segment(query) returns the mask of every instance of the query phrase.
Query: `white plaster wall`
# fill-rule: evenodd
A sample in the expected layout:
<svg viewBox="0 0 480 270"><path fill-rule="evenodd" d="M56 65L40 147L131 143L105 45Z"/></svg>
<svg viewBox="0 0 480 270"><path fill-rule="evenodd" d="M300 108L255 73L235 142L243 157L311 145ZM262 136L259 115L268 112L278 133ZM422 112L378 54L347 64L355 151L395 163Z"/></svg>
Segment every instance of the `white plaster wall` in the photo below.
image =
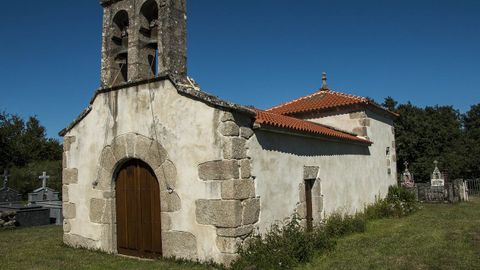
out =
<svg viewBox="0 0 480 270"><path fill-rule="evenodd" d="M99 95L94 102L92 111L73 129L65 136L75 136L76 140L68 154L67 161L67 168L78 168L78 184L69 185L69 200L76 205L76 218L71 221L71 233L98 241L102 236L102 231L106 225L100 225L89 222L89 203L91 198L102 198L102 192L95 190L92 186L97 172L99 159L102 149L112 141L116 136L133 132L158 140L168 153L168 158L175 164L177 171L177 183L175 192L180 196L182 207L180 211L170 214L172 223L172 230L189 232L196 235L199 259L204 260L214 259L218 251L215 244L216 232L214 226L206 226L197 224L195 216L195 199L220 199L220 182L206 182L198 179L198 165L207 161L221 159L221 150L216 128L219 121L219 111L205 104L180 95L172 84L168 80L134 87Z"/></svg>
<svg viewBox="0 0 480 270"><path fill-rule="evenodd" d="M353 132L355 128L359 127L359 119L353 119L351 118L349 113L342 113L344 114L331 115L323 117L318 117L312 118L306 117L305 120L311 121L317 123L323 124L338 129L349 132Z"/></svg>
<svg viewBox="0 0 480 270"><path fill-rule="evenodd" d="M387 173L387 166L386 147L391 147L394 137L392 132L391 121L369 113L371 120L368 130L370 138L374 144L369 147L343 143L339 143L256 130L255 135L249 143L249 154L252 158L253 173L256 177L256 190L261 202L261 207L259 227L262 232L269 228L272 223L283 220L294 213L296 205L299 201L299 184L303 182L303 166L319 166L319 173L324 205L324 214L328 215L337 211L351 214L362 210L366 204L373 203L378 196L385 196L389 186L396 184L396 166L394 162L391 163L392 175ZM345 115L340 118L345 120Z"/></svg>

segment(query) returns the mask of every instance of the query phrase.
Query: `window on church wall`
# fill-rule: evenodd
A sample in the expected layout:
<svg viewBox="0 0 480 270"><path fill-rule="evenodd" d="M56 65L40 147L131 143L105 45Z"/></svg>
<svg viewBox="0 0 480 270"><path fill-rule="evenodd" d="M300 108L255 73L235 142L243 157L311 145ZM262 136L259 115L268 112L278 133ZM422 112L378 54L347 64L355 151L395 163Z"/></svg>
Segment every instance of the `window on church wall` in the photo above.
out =
<svg viewBox="0 0 480 270"><path fill-rule="evenodd" d="M128 81L128 49L129 39L128 35L129 19L128 13L123 10L118 12L114 17L112 26L111 43L111 54L113 62L111 67L112 73L112 83L115 84Z"/></svg>
<svg viewBox="0 0 480 270"><path fill-rule="evenodd" d="M155 0L150 0L145 2L140 10L140 45L139 56L144 65L147 65L148 67L144 69L147 74L141 74L148 77L157 76L158 74L158 26L159 10L157 4Z"/></svg>

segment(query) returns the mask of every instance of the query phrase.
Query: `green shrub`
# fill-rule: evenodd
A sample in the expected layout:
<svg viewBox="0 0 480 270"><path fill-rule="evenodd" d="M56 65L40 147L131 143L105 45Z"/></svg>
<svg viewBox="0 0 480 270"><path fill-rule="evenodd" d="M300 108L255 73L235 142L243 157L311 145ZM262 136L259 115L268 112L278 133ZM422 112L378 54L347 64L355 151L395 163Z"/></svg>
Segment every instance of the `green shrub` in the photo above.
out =
<svg viewBox="0 0 480 270"><path fill-rule="evenodd" d="M375 204L370 205L365 208L364 213L367 219L374 219L392 217L402 217L410 214L414 212L418 209L418 203L416 199L415 194L403 187L395 186L391 186L389 189L388 194L386 198L377 200Z"/></svg>
<svg viewBox="0 0 480 270"><path fill-rule="evenodd" d="M264 270L273 269L290 269L299 264L307 262L311 259L314 253L325 252L334 248L336 244L336 239L349 234L363 232L366 230L367 219L391 217L393 216L398 217L406 215L416 210L416 202L414 194L403 188L397 187L391 187L386 198L379 200L374 204L366 207L364 213L360 213L353 215L344 215L337 213L330 215L324 222L324 223L314 227L312 231L307 231L300 223L297 217L295 216L285 222L284 226L274 225L262 236L258 234L254 235L246 240L246 246L240 246L238 251L240 256L238 260L232 264L232 269L237 270L252 269L260 269Z"/></svg>
<svg viewBox="0 0 480 270"><path fill-rule="evenodd" d="M293 216L284 226L273 225L267 233L263 237L256 235L248 239L246 247L240 247L239 250L240 259L232 265L232 269L237 269L242 270L247 268L258 269L290 269L299 263L309 261L313 255L314 249L314 242L308 233L300 224L297 217Z"/></svg>
<svg viewBox="0 0 480 270"><path fill-rule="evenodd" d="M295 216L288 220L284 226L273 225L267 233L263 237L256 235L247 240L248 244L244 247L239 248L240 259L232 265L232 269L290 269L296 265L310 261L315 252L324 252L333 249L336 243L335 238L355 232L363 232L366 227L366 222L364 217L360 214L353 216L335 214L326 220L324 224L314 227L312 231L308 231L300 225L298 218Z"/></svg>
<svg viewBox="0 0 480 270"><path fill-rule="evenodd" d="M325 230L320 227L316 227L310 234L312 242L312 245L315 251L319 251L326 250L324 251L331 250L334 248L336 244L336 240L327 233L326 230Z"/></svg>
<svg viewBox="0 0 480 270"><path fill-rule="evenodd" d="M338 237L352 233L360 232L364 232L366 228L366 220L363 214L357 214L352 216L348 215L343 215L338 213L334 213L326 220L325 224L324 229L329 236L334 237Z"/></svg>

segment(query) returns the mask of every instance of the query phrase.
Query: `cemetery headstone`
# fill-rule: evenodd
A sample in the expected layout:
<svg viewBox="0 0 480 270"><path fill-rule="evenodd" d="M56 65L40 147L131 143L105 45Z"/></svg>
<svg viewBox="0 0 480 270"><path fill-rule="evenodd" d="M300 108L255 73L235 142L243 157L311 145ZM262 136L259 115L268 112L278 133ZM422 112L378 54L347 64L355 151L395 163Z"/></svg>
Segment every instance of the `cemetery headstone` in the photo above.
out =
<svg viewBox="0 0 480 270"><path fill-rule="evenodd" d="M42 206L49 209L50 213L50 219L55 222L56 225L63 225L62 203L59 199L59 193L52 189L47 187L47 182L50 177L45 171L38 177L42 182L42 187L39 188L28 194L28 200L31 206L32 205Z"/></svg>
<svg viewBox="0 0 480 270"><path fill-rule="evenodd" d="M8 187L9 174L8 174L7 170L5 170L2 176L3 180L3 184L1 189L0 190L0 203L9 202L14 202L21 201L21 194L17 191Z"/></svg>
<svg viewBox="0 0 480 270"><path fill-rule="evenodd" d="M408 168L409 163L407 161L403 164L405 165L405 170L402 175L402 186L403 186L407 188L413 188L415 185L414 178L412 172L411 174Z"/></svg>
<svg viewBox="0 0 480 270"><path fill-rule="evenodd" d="M438 167L438 161L435 160L434 162L435 166L434 172L432 173L431 182L431 186L434 187L444 187L445 185L445 179L443 175L440 171Z"/></svg>

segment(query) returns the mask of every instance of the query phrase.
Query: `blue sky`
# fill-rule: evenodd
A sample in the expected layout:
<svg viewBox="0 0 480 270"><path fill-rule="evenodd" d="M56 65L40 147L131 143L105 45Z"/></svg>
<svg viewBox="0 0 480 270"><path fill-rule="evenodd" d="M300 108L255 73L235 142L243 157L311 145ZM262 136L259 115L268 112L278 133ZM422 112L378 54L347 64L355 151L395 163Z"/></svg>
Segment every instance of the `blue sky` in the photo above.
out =
<svg viewBox="0 0 480 270"><path fill-rule="evenodd" d="M304 0L300 1L274 0L188 0L188 48L189 74L208 92L233 102L265 108L311 93L321 86L321 72L327 71L331 89L371 97L382 102L384 97L391 96L401 102L409 101L420 106L440 104L454 106L463 112L480 101L480 1L474 0L364 0ZM99 85L102 11L98 0L26 0L2 2L2 22L0 26L0 109L23 116L37 115L46 127L49 136L56 137L59 130L68 125L87 105L95 90Z"/></svg>

